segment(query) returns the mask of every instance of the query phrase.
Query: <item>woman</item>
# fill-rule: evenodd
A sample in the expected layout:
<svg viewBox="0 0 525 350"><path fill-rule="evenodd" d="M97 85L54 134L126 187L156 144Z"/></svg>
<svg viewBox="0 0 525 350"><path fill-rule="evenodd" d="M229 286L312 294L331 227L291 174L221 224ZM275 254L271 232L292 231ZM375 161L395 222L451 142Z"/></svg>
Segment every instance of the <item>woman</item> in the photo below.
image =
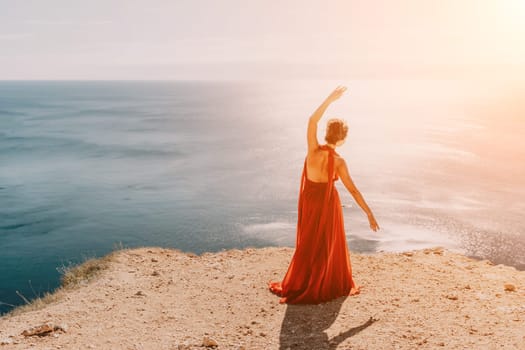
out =
<svg viewBox="0 0 525 350"><path fill-rule="evenodd" d="M343 95L346 87L338 87L330 94L309 119L307 134L308 151L303 170L299 196L296 248L287 272L282 282L269 282L269 290L281 297L280 303L299 304L316 304L334 299L342 296L359 294L361 288L353 281L351 266L344 228L343 215L339 195L333 182L340 178L346 188L368 216L370 228L376 232L379 228L372 212L351 179L345 161L335 152L335 148L344 142L348 128L342 120L334 119L328 120L324 146L318 144L317 137L317 125L328 106Z"/></svg>

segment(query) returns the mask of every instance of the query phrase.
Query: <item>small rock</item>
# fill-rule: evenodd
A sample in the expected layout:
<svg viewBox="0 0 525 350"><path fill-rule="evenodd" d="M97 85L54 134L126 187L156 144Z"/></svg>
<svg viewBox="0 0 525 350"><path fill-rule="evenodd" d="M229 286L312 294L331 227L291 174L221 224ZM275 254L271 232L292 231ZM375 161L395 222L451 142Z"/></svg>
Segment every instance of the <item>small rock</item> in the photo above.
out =
<svg viewBox="0 0 525 350"><path fill-rule="evenodd" d="M405 256L411 257L415 254L412 252L403 252L402 254Z"/></svg>
<svg viewBox="0 0 525 350"><path fill-rule="evenodd" d="M440 342L436 344L439 346L444 347L445 345L445 343L444 342Z"/></svg>
<svg viewBox="0 0 525 350"><path fill-rule="evenodd" d="M27 337L36 335L39 336L45 336L51 334L52 331L53 333L54 327L50 324L42 324L42 325L30 328L31 329L24 330L21 334Z"/></svg>
<svg viewBox="0 0 525 350"><path fill-rule="evenodd" d="M513 292L517 289L515 285L511 283L505 283L504 286L504 290L509 292Z"/></svg>
<svg viewBox="0 0 525 350"><path fill-rule="evenodd" d="M456 295L447 295L446 297L451 300L458 300L458 296Z"/></svg>
<svg viewBox="0 0 525 350"><path fill-rule="evenodd" d="M0 341L0 345L8 345L13 343L12 339L6 338L5 339L1 339Z"/></svg>
<svg viewBox="0 0 525 350"><path fill-rule="evenodd" d="M436 248L433 251L434 254L439 255L443 255L444 249L440 247Z"/></svg>
<svg viewBox="0 0 525 350"><path fill-rule="evenodd" d="M138 291L134 294L137 296L145 296L145 295L142 291Z"/></svg>
<svg viewBox="0 0 525 350"><path fill-rule="evenodd" d="M210 337L206 336L203 339L202 346L207 347L218 347L218 345L217 341Z"/></svg>
<svg viewBox="0 0 525 350"><path fill-rule="evenodd" d="M44 323L42 325L28 329L24 330L22 333L23 336L28 337L33 335L37 335L41 337L44 336L52 334L55 338L59 335L52 332L58 331L66 333L67 325L54 325L50 323Z"/></svg>
<svg viewBox="0 0 525 350"><path fill-rule="evenodd" d="M60 325L55 325L54 327L54 331L60 331L65 333L66 331L67 333L68 328L69 328L67 324L62 324Z"/></svg>
<svg viewBox="0 0 525 350"><path fill-rule="evenodd" d="M157 271L153 271L152 276L158 276L161 274Z"/></svg>
<svg viewBox="0 0 525 350"><path fill-rule="evenodd" d="M154 258L151 258L151 261L154 262L158 262L158 260Z"/></svg>

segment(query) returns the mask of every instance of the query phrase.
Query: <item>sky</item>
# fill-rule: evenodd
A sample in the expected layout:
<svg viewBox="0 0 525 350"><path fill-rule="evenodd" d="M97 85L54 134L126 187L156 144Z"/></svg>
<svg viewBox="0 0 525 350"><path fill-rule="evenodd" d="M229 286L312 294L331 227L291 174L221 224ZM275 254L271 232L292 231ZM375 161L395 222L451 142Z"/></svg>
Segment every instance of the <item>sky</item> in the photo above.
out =
<svg viewBox="0 0 525 350"><path fill-rule="evenodd" d="M525 76L525 0L340 0L336 1L218 0L151 0L147 1L81 0L12 1L0 0L0 80L23 79L267 79L400 78L425 78L487 76Z"/></svg>

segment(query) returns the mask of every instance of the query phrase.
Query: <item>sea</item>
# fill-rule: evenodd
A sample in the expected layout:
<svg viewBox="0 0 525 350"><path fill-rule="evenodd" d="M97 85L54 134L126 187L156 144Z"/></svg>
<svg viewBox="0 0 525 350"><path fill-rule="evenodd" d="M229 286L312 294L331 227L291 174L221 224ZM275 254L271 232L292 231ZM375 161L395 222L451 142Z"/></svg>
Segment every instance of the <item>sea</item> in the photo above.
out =
<svg viewBox="0 0 525 350"><path fill-rule="evenodd" d="M334 116L346 120L349 127L348 138L337 152L345 158L352 179L374 213L381 230L372 232L365 214L340 182L336 186L341 195L349 251L370 254L381 251L401 251L441 246L473 257L525 269L525 100L523 83L516 81L428 80L374 80L216 81L0 81L0 314L59 287L62 274L67 268L122 247L161 246L199 254L235 248L295 245L298 191L306 149L306 126L309 117L336 85L348 86L346 94L329 107L319 125L319 139L322 144L326 121Z"/></svg>

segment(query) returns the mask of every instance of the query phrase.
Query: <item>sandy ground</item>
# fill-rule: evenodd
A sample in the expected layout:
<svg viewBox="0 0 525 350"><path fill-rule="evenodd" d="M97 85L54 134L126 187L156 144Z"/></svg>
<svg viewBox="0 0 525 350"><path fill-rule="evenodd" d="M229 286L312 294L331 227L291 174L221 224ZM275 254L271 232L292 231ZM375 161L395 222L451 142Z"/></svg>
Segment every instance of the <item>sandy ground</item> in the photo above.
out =
<svg viewBox="0 0 525 350"><path fill-rule="evenodd" d="M284 274L293 253L291 248L274 248L234 250L198 256L156 246L119 251L107 270L90 282L68 291L56 301L39 310L4 316L0 321L0 349L204 349L203 340L208 337L217 342L219 349L525 349L525 273L506 266L494 266L486 261L475 261L460 255L438 249L401 253L382 253L371 255L351 255L356 282L364 287L361 294L318 305L299 306L279 304L279 298L267 291L267 281L280 279ZM23 336L22 331L46 323L57 329L45 336ZM505 287L510 282L517 290L506 292Z"/></svg>

